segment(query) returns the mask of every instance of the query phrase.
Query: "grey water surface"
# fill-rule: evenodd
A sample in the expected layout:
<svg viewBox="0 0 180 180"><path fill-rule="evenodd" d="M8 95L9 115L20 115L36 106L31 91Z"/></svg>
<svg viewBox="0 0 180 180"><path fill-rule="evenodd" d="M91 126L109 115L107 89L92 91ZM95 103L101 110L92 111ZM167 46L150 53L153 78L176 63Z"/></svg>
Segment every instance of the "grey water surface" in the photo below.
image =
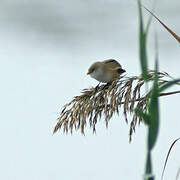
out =
<svg viewBox="0 0 180 180"><path fill-rule="evenodd" d="M126 70L128 76L140 74L138 47L138 15L136 1L118 0L61 0L46 1L40 0L1 0L0 5L0 106L0 179L7 180L77 180L142 179L144 171L146 147L146 129L143 124L137 128L131 145L128 141L128 125L124 122L123 113L111 119L110 127L106 130L103 118L99 123L96 136L87 128L86 136L82 136L79 132L67 136L60 132L52 136L53 129L62 106L71 100L73 96L79 95L82 89L97 85L97 82L86 75L88 68L92 62L112 58L117 59ZM180 122L178 115L180 103L180 94L161 98L161 121L159 138L153 153L154 172L159 180L163 168L163 164L170 145L179 135ZM165 71L176 78L180 77L180 47L178 43L157 21L153 19L148 41L148 48L149 66L153 70L155 53L154 38L156 31L158 36L160 70ZM158 17L180 36L180 1L159 0L156 4L155 12ZM179 155L180 145L176 145L168 164L164 179L174 179L180 163ZM148 8L152 9L154 1L142 1ZM145 23L150 15L144 10Z"/></svg>

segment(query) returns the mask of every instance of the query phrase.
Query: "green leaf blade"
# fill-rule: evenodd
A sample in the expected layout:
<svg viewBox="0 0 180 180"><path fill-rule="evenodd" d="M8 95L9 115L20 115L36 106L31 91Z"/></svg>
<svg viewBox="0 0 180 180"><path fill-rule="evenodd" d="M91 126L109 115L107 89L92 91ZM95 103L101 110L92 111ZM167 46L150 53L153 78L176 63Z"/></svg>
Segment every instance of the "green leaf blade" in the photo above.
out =
<svg viewBox="0 0 180 180"><path fill-rule="evenodd" d="M147 34L145 30L144 32L143 19L142 14L142 10L140 0L138 0L139 17L140 24L139 27L140 28L139 33L139 46L140 46L139 50L140 58L140 62L142 74L143 79L146 80L148 79L148 69L147 60L146 45L146 40Z"/></svg>
<svg viewBox="0 0 180 180"><path fill-rule="evenodd" d="M180 79L177 79L170 81L166 83L159 88L159 93L160 93L165 90L169 88L177 83L179 83L180 81Z"/></svg>
<svg viewBox="0 0 180 180"><path fill-rule="evenodd" d="M152 93L150 102L149 107L150 123L148 134L148 150L152 150L156 142L158 134L159 126L159 102L158 95L159 97L158 80L158 74L157 76L158 69L158 65L156 60L156 71L154 81Z"/></svg>

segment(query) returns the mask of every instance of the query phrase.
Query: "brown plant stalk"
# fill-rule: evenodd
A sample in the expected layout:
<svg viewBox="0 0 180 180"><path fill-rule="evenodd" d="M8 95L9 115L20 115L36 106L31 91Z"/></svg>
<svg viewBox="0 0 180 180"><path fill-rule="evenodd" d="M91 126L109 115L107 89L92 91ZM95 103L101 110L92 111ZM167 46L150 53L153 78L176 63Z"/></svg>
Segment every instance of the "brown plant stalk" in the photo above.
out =
<svg viewBox="0 0 180 180"><path fill-rule="evenodd" d="M158 22L159 20L159 23L173 36L180 44L180 36L179 36L173 31L164 23L152 12L147 8L145 6L141 5L144 9L146 9Z"/></svg>

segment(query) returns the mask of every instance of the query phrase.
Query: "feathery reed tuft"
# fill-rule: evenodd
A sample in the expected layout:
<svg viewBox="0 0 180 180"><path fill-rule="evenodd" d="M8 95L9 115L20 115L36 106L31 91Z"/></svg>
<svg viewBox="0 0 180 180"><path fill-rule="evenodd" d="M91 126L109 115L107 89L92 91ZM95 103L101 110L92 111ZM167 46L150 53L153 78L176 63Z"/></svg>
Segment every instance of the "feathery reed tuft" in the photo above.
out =
<svg viewBox="0 0 180 180"><path fill-rule="evenodd" d="M81 95L73 97L73 100L65 105L64 106L57 120L58 121L54 129L53 133L56 133L59 129L63 129L64 133L69 133L67 132L73 133L74 130L80 130L83 135L85 134L85 128L88 124L95 134L96 130L96 125L98 121L103 117L105 121L107 127L112 116L116 114L119 115L121 108L123 112L126 124L129 122L129 117L132 117L130 123L129 138L130 142L132 135L135 130L137 123L140 124L142 120L137 115L134 110L137 108L143 110L144 113L147 109L146 108L148 103L150 94L151 94L151 90L148 92L141 95L143 91L142 88L145 83L141 75L139 76L135 76L130 78L123 76L120 80L112 82L110 85L102 85L97 88L91 88L83 90ZM158 72L159 86L163 85L163 84L169 82L164 78L171 78L167 73L163 72ZM148 82L153 81L155 75L155 71L148 71Z"/></svg>

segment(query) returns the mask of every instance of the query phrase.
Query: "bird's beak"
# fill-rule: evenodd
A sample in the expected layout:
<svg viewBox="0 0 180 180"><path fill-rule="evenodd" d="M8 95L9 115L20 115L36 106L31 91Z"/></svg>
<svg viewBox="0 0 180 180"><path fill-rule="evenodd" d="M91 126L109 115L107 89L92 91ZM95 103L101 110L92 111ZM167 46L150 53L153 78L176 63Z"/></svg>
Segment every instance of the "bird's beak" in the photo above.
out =
<svg viewBox="0 0 180 180"><path fill-rule="evenodd" d="M87 74L88 75L91 73L88 71Z"/></svg>

